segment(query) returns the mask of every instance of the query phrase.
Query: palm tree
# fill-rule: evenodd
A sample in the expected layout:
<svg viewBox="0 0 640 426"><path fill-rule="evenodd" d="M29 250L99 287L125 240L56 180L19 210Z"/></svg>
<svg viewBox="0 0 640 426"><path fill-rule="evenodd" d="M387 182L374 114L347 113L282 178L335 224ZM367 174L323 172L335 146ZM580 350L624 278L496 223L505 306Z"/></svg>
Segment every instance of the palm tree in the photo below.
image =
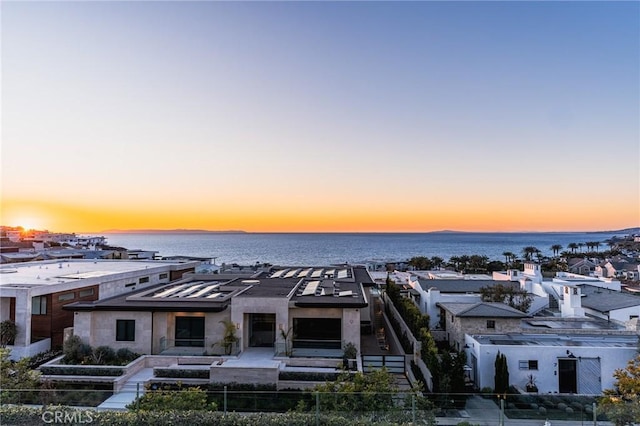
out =
<svg viewBox="0 0 640 426"><path fill-rule="evenodd" d="M593 246L596 250L597 253L599 250L600 245L601 247L601 243L599 242L595 242L594 241Z"/></svg>
<svg viewBox="0 0 640 426"><path fill-rule="evenodd" d="M563 246L559 244L555 244L551 246L551 250L553 251L554 255L554 257L557 257L558 253L562 250Z"/></svg>
<svg viewBox="0 0 640 426"><path fill-rule="evenodd" d="M444 261L444 259L440 257L436 256L431 257L431 261L433 265L434 268L438 269L443 265Z"/></svg>
<svg viewBox="0 0 640 426"><path fill-rule="evenodd" d="M505 262L507 265L508 266L511 260L515 257L514 253L513 253L509 251L506 251L501 254L504 256L505 256Z"/></svg>
<svg viewBox="0 0 640 426"><path fill-rule="evenodd" d="M578 243L579 249L580 247L580 251L582 254L583 249L582 249L585 245L585 243L581 242L582 243Z"/></svg>
<svg viewBox="0 0 640 426"><path fill-rule="evenodd" d="M528 247L524 247L523 252L525 259L531 261L534 254L539 251L536 247L532 246L526 246Z"/></svg>
<svg viewBox="0 0 640 426"><path fill-rule="evenodd" d="M449 260L449 264L453 265L455 270L457 271L459 267L460 262L460 258L457 256L451 256Z"/></svg>
<svg viewBox="0 0 640 426"><path fill-rule="evenodd" d="M469 265L470 259L471 258L467 255L463 255L459 257L461 272L467 270Z"/></svg>
<svg viewBox="0 0 640 426"><path fill-rule="evenodd" d="M571 249L571 253L575 253L578 247L578 244L574 243L569 243L568 246L569 249Z"/></svg>
<svg viewBox="0 0 640 426"><path fill-rule="evenodd" d="M223 324L224 328L223 338L218 342L215 343L211 346L215 346L217 344L221 345L224 349L226 355L231 355L233 350L233 346L240 340L236 335L236 325L232 321L228 320L222 320L218 322Z"/></svg>

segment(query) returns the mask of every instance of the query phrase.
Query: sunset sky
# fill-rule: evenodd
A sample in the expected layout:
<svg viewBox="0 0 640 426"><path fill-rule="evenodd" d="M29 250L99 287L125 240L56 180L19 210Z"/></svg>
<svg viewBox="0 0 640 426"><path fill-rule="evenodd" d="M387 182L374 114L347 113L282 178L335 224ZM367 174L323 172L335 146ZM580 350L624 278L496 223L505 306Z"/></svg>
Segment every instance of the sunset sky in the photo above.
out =
<svg viewBox="0 0 640 426"><path fill-rule="evenodd" d="M472 231L581 231L617 229L640 226L640 2L165 2L1 2L2 66L2 224L62 232L98 232L109 229L194 229L263 231L416 232L449 229Z"/></svg>

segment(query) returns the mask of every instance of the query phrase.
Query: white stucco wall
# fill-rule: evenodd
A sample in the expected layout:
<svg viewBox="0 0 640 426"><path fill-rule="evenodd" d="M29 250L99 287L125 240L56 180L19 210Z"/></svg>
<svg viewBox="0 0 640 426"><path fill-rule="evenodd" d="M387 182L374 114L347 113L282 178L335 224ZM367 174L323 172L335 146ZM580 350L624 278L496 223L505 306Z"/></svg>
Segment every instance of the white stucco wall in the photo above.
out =
<svg viewBox="0 0 640 426"><path fill-rule="evenodd" d="M95 311L93 312L76 312L74 315L74 334L93 347L105 345L117 350L123 348L128 348L135 352L143 354L151 354L152 323L151 312L135 312L123 311L105 312ZM135 320L135 341L116 341L116 320Z"/></svg>
<svg viewBox="0 0 640 426"><path fill-rule="evenodd" d="M291 327L289 316L289 302L287 298L279 297L234 297L231 303L231 319L234 323L239 325L238 334L241 338L242 350L246 349L249 344L249 333L248 314L275 314L276 333L276 342L284 342L279 330L281 327L287 330Z"/></svg>
<svg viewBox="0 0 640 426"><path fill-rule="evenodd" d="M616 369L625 368L628 361L636 355L637 351L636 347L553 346L544 346L540 345L530 346L480 344L468 334L466 338L468 363L471 364L471 353L476 356L478 363L477 384L479 388L487 387L494 388L495 360L498 351L506 355L508 365L510 384L524 388L529 374L534 374L539 393L556 393L559 389L557 363L559 358L568 358L567 350L577 357L591 358L600 357L601 375L601 390L612 388L615 380L612 375ZM526 370L521 370L519 366L519 360L538 360L538 371ZM577 366L580 375L580 362ZM578 394L582 390L578 388Z"/></svg>
<svg viewBox="0 0 640 426"><path fill-rule="evenodd" d="M633 316L640 317L640 305L616 310L610 311L609 315L611 320L617 321L623 323L629 321ZM640 299L639 302L640 304Z"/></svg>

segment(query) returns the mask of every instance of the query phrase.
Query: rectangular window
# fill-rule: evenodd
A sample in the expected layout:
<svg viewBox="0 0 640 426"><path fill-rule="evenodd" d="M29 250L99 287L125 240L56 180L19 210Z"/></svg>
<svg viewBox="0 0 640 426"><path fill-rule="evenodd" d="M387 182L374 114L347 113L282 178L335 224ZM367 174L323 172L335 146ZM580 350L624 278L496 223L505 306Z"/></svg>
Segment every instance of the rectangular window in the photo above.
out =
<svg viewBox="0 0 640 426"><path fill-rule="evenodd" d="M81 290L79 293L79 297L85 297L89 296L94 295L94 289L84 289L86 290Z"/></svg>
<svg viewBox="0 0 640 426"><path fill-rule="evenodd" d="M519 360L519 369L522 370L538 370L538 360Z"/></svg>
<svg viewBox="0 0 640 426"><path fill-rule="evenodd" d="M204 347L205 325L204 317L176 317L175 322L175 346L181 346Z"/></svg>
<svg viewBox="0 0 640 426"><path fill-rule="evenodd" d="M46 296L37 296L32 298L32 315L46 315L47 313L47 300Z"/></svg>
<svg viewBox="0 0 640 426"><path fill-rule="evenodd" d="M149 277L143 277L139 279L139 283L141 284L144 283L148 283L149 281Z"/></svg>
<svg viewBox="0 0 640 426"><path fill-rule="evenodd" d="M116 341L135 341L135 320L116 320Z"/></svg>
<svg viewBox="0 0 640 426"><path fill-rule="evenodd" d="M136 283L129 283L124 285L126 286L124 287L132 287L136 286Z"/></svg>
<svg viewBox="0 0 640 426"><path fill-rule="evenodd" d="M159 279L161 280L166 279L168 278L168 274L167 273L163 273L159 275Z"/></svg>
<svg viewBox="0 0 640 426"><path fill-rule="evenodd" d="M72 300L75 298L75 294L73 293L66 293L58 296L58 301L65 301Z"/></svg>
<svg viewBox="0 0 640 426"><path fill-rule="evenodd" d="M495 329L495 320L487 320L486 325L487 329Z"/></svg>

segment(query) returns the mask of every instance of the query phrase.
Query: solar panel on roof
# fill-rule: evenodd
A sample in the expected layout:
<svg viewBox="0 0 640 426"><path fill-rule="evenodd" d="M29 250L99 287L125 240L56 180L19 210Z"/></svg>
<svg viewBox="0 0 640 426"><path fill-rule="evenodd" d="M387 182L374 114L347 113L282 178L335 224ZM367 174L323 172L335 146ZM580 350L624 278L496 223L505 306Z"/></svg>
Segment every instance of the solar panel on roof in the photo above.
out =
<svg viewBox="0 0 640 426"><path fill-rule="evenodd" d="M343 269L338 271L337 278L341 279L342 278L346 278L348 275L348 273L346 269Z"/></svg>
<svg viewBox="0 0 640 426"><path fill-rule="evenodd" d="M186 296L194 292L199 290L203 285L204 287L204 283L200 284L192 285L185 289L179 292L172 295L172 297L181 297Z"/></svg>
<svg viewBox="0 0 640 426"><path fill-rule="evenodd" d="M317 269L311 274L311 278L317 278L321 277L323 270L324 269Z"/></svg>
<svg viewBox="0 0 640 426"><path fill-rule="evenodd" d="M310 281L306 286L302 293L303 297L305 295L314 295L317 288L320 283L319 281Z"/></svg>
<svg viewBox="0 0 640 426"><path fill-rule="evenodd" d="M272 274L271 278L278 278L284 273L289 270L287 269L282 269L284 270L279 270Z"/></svg>
<svg viewBox="0 0 640 426"><path fill-rule="evenodd" d="M213 284L205 287L197 292L189 295L188 298L192 298L199 297L216 288L220 285L216 284Z"/></svg>
<svg viewBox="0 0 640 426"><path fill-rule="evenodd" d="M287 273L283 278L290 278L294 276L299 270L299 269L297 270L292 270Z"/></svg>
<svg viewBox="0 0 640 426"><path fill-rule="evenodd" d="M311 268L304 270L299 273L298 278L302 278L307 276L312 270L312 268Z"/></svg>
<svg viewBox="0 0 640 426"><path fill-rule="evenodd" d="M161 292L152 296L155 298L158 298L165 297L169 295L179 291L184 288L188 284L180 284L182 285L175 286Z"/></svg>
<svg viewBox="0 0 640 426"><path fill-rule="evenodd" d="M207 299L211 299L221 296L222 293L216 293L206 296Z"/></svg>
<svg viewBox="0 0 640 426"><path fill-rule="evenodd" d="M354 293L350 290L346 290L348 291L340 291L338 294L338 296L342 297L343 296L350 296Z"/></svg>

